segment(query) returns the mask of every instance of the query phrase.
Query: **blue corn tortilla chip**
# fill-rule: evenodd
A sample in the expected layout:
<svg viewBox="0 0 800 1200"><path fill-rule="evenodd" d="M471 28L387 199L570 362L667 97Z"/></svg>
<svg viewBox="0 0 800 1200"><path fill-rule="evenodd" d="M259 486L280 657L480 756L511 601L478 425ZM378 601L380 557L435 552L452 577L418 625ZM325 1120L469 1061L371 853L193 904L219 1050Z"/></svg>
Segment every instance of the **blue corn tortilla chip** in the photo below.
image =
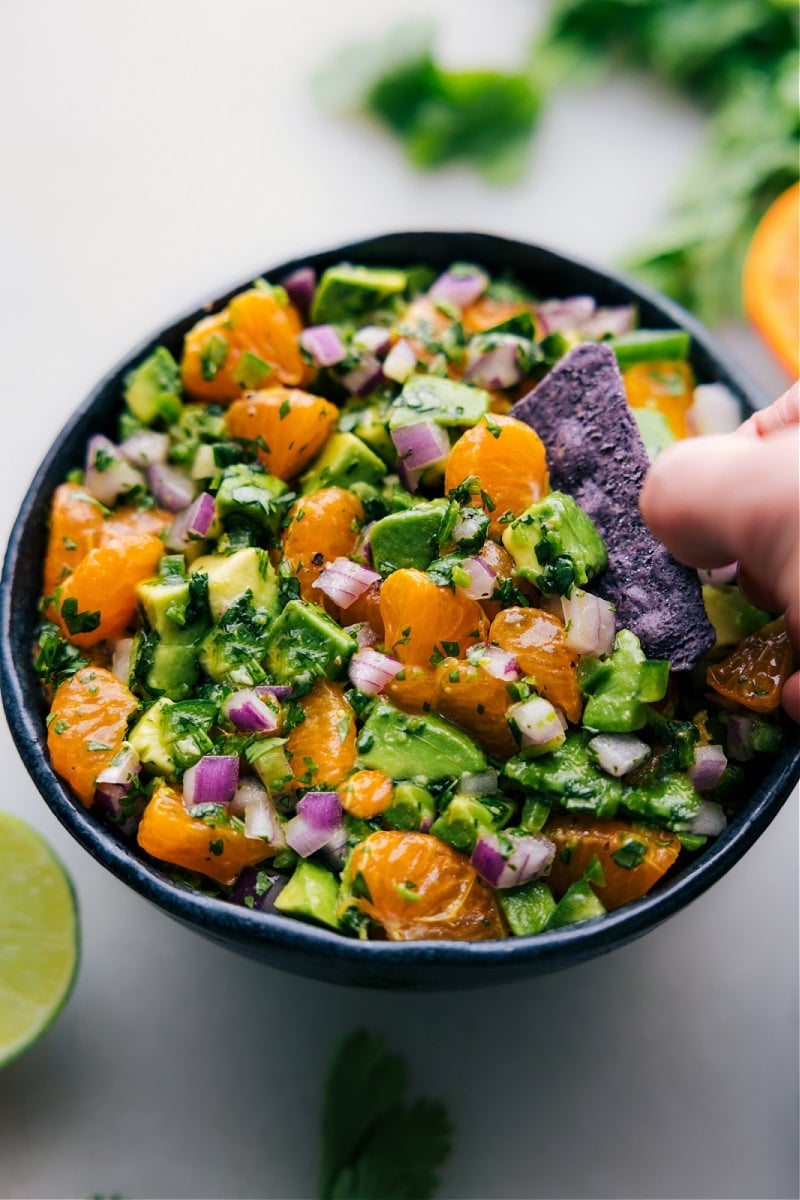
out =
<svg viewBox="0 0 800 1200"><path fill-rule="evenodd" d="M585 343L569 351L539 384L513 407L511 415L532 426L545 444L552 488L567 491L594 521L605 542L609 559L607 569L593 582L593 590L615 605L617 628L627 628L636 634L648 658L668 659L675 670L689 669L714 645L715 634L704 607L697 573L677 562L649 530L641 516L637 501L650 462L625 396L624 385L613 351L603 344Z"/></svg>

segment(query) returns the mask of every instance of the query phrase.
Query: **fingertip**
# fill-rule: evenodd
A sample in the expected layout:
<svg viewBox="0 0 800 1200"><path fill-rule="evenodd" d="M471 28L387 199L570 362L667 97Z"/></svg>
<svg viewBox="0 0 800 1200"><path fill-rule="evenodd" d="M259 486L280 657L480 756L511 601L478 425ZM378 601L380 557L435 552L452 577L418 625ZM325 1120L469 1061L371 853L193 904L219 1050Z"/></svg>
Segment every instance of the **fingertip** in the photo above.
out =
<svg viewBox="0 0 800 1200"><path fill-rule="evenodd" d="M784 686L781 695L781 699L784 710L789 715L791 719L800 724L800 672L795 672L788 680Z"/></svg>

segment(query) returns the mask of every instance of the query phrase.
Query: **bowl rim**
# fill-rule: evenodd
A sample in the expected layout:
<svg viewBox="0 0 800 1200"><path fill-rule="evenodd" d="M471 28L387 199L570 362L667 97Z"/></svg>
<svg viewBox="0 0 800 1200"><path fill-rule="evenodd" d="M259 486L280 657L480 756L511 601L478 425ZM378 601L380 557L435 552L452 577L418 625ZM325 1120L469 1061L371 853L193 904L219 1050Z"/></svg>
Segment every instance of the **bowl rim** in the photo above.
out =
<svg viewBox="0 0 800 1200"><path fill-rule="evenodd" d="M19 670L21 643L14 636L14 602L30 522L41 519L44 489L67 444L111 388L158 343L170 339L250 284L248 279L164 325L140 343L100 379L60 429L40 463L13 522L0 579L0 687L8 725L21 759L44 801L66 829L102 866L171 916L247 953L247 946L274 947L357 969L367 963L402 969L432 960L446 968L471 968L478 974L486 963L551 970L576 963L636 939L696 899L732 867L776 817L800 774L800 731L796 732L735 820L680 871L653 892L597 919L538 934L474 942L431 940L406 942L362 941L298 918L248 909L177 884L157 866L141 857L82 806L53 770L44 751L44 700L32 670ZM489 271L493 254L532 256L591 281L602 281L603 286L656 313L662 327L681 327L690 333L694 354L701 353L731 385L744 409L759 407L765 401L758 388L698 320L673 301L621 273L542 246L490 233L446 230L414 230L382 234L302 254L260 273L273 283L308 263L321 267L357 257L400 261L455 261L452 252L438 253L444 247L464 244L487 253ZM426 246L412 257L389 249L408 242Z"/></svg>

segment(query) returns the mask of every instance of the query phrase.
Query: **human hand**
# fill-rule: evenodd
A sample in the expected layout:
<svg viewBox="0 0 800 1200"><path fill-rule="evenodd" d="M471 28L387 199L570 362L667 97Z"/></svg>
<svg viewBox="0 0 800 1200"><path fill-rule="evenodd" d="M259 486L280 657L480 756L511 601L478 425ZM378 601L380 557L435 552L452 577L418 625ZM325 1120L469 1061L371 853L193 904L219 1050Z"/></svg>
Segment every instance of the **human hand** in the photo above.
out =
<svg viewBox="0 0 800 1200"><path fill-rule="evenodd" d="M639 502L646 523L677 559L695 568L712 568L738 561L740 587L753 604L771 611L785 613L787 631L794 647L800 651L800 382L766 409L753 415L733 434L687 439L667 448L649 469ZM782 691L782 705L793 719L800 722L800 670L788 679Z"/></svg>

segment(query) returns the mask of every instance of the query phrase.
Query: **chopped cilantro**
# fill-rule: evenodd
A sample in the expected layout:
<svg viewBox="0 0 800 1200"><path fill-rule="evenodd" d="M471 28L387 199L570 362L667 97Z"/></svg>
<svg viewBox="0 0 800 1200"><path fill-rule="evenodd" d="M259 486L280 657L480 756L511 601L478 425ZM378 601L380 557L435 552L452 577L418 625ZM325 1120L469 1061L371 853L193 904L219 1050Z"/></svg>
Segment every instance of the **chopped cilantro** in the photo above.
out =
<svg viewBox="0 0 800 1200"><path fill-rule="evenodd" d="M78 602L76 598L70 597L63 601L61 608L61 613L70 634L74 635L93 631L99 626L101 618L101 611L78 611Z"/></svg>

